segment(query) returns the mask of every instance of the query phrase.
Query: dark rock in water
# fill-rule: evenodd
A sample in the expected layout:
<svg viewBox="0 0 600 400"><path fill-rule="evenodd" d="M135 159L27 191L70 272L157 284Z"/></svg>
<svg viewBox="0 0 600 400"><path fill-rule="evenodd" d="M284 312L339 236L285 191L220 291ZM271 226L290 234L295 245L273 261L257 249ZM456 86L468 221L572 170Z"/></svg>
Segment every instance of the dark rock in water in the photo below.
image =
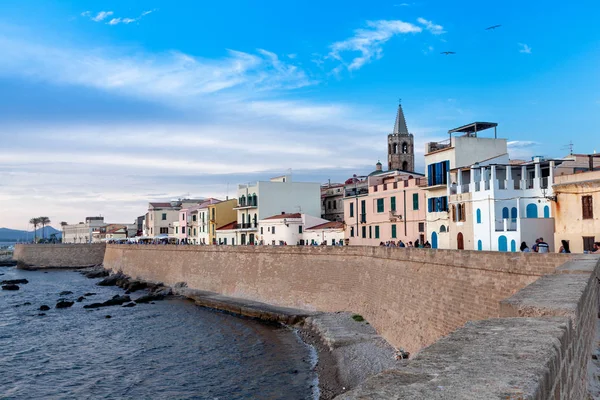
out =
<svg viewBox="0 0 600 400"><path fill-rule="evenodd" d="M90 292L86 293L85 292L84 296L91 296L96 295L96 293Z"/></svg>
<svg viewBox="0 0 600 400"><path fill-rule="evenodd" d="M38 316L44 316L47 314L43 313L39 313Z"/></svg>
<svg viewBox="0 0 600 400"><path fill-rule="evenodd" d="M111 275L109 276L97 283L97 285L102 286L113 286L117 285L117 283L125 278L125 275L124 275L120 273L116 273L118 274Z"/></svg>
<svg viewBox="0 0 600 400"><path fill-rule="evenodd" d="M106 315L105 318L108 319L112 318L111 315Z"/></svg>
<svg viewBox="0 0 600 400"><path fill-rule="evenodd" d="M11 260L0 260L0 267L10 267L15 266L17 265L17 261Z"/></svg>
<svg viewBox="0 0 600 400"><path fill-rule="evenodd" d="M63 308L67 308L71 307L74 303L73 301L59 301L56 305L55 307L58 309Z"/></svg>
<svg viewBox="0 0 600 400"><path fill-rule="evenodd" d="M9 284L7 285L14 284L27 284L29 280L25 279L15 279L13 280L4 280L0 282L0 284Z"/></svg>
<svg viewBox="0 0 600 400"><path fill-rule="evenodd" d="M131 291L130 290L126 290L125 293L126 294L131 294Z"/></svg>
<svg viewBox="0 0 600 400"><path fill-rule="evenodd" d="M63 291L59 293L60 296L64 296L69 295L74 293L71 291Z"/></svg>
<svg viewBox="0 0 600 400"><path fill-rule="evenodd" d="M128 303L122 306L123 307L132 307L136 306L136 303L135 302L132 302Z"/></svg>
<svg viewBox="0 0 600 400"><path fill-rule="evenodd" d="M121 296L117 295L113 297L113 298L102 303L94 303L87 305L84 306L84 308L95 308L106 307L110 306L121 305L125 303L131 302L131 298L128 296Z"/></svg>
<svg viewBox="0 0 600 400"><path fill-rule="evenodd" d="M163 300L165 296L161 294L148 294L142 296L134 301L139 304L144 303L149 303L153 301Z"/></svg>
<svg viewBox="0 0 600 400"><path fill-rule="evenodd" d="M101 268L95 268L87 271L83 271L82 274L88 278L92 279L94 278L98 278L105 277L109 276L109 271L105 270L106 269L99 267Z"/></svg>
<svg viewBox="0 0 600 400"><path fill-rule="evenodd" d="M7 284L9 285L4 285L2 286L2 290L18 290L20 289L18 285L12 284Z"/></svg>
<svg viewBox="0 0 600 400"><path fill-rule="evenodd" d="M45 311L50 310L50 307L46 305L41 305L43 306L40 306L39 310L41 311Z"/></svg>
<svg viewBox="0 0 600 400"><path fill-rule="evenodd" d="M32 304L30 302L26 302L22 304L24 305L22 306L28 306Z"/></svg>
<svg viewBox="0 0 600 400"><path fill-rule="evenodd" d="M46 271L43 273L46 274L50 272ZM45 315L45 314L44 313L44 315Z"/></svg>
<svg viewBox="0 0 600 400"><path fill-rule="evenodd" d="M150 293L153 295L159 295L166 296L173 295L173 291L172 288L163 286L159 287L158 287Z"/></svg>
<svg viewBox="0 0 600 400"><path fill-rule="evenodd" d="M75 301L79 302L83 302L81 301L85 300L85 297L82 296L80 297Z"/></svg>
<svg viewBox="0 0 600 400"><path fill-rule="evenodd" d="M178 282L176 283L175 283L174 287L177 288L187 288L187 283L185 282Z"/></svg>
<svg viewBox="0 0 600 400"><path fill-rule="evenodd" d="M140 290L146 289L148 287L147 283L139 281L132 281L128 284L127 289L128 291L132 293L137 291Z"/></svg>

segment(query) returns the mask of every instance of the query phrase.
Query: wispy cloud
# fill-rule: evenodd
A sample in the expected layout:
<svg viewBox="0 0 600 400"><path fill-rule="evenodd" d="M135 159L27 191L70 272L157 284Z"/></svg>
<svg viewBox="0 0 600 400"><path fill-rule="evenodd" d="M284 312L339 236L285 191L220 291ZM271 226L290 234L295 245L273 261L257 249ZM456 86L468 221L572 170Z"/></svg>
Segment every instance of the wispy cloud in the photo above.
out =
<svg viewBox="0 0 600 400"><path fill-rule="evenodd" d="M533 141L520 141L516 140L518 141L511 141L507 142L507 146L514 149L519 148L528 148L537 146L540 143Z"/></svg>
<svg viewBox="0 0 600 400"><path fill-rule="evenodd" d="M126 24L130 24L134 22L138 22L140 20L145 16L155 11L156 10L148 10L142 12L139 16L135 18L125 17L118 17L112 18L105 24L111 25ZM99 11L96 15L92 17L90 11L81 12L81 16L90 18L90 20L97 22L101 22L114 15L114 11Z"/></svg>
<svg viewBox="0 0 600 400"><path fill-rule="evenodd" d="M433 52L434 51L434 47L432 46L428 46L427 48L423 50L423 54L427 55Z"/></svg>
<svg viewBox="0 0 600 400"><path fill-rule="evenodd" d="M100 11L93 17L91 17L91 20L98 22L102 21L108 17L109 17L115 13L112 11Z"/></svg>
<svg viewBox="0 0 600 400"><path fill-rule="evenodd" d="M378 59L383 56L383 44L396 35L400 34L417 33L423 30L416 25L398 20L379 20L377 21L366 21L367 29L358 29L354 31L354 36L345 40L333 43L330 47L329 57L341 61L350 71L359 69L366 64L370 62L373 58ZM349 64L346 64L342 56L346 52L357 52L361 55L353 58Z"/></svg>
<svg viewBox="0 0 600 400"><path fill-rule="evenodd" d="M531 50L533 50L526 44L522 43L518 43L519 48L520 47L519 51L520 53L531 54Z"/></svg>
<svg viewBox="0 0 600 400"><path fill-rule="evenodd" d="M418 23L422 24L428 31L435 35L439 35L445 33L443 26L434 23L421 17L417 19Z"/></svg>
<svg viewBox="0 0 600 400"><path fill-rule="evenodd" d="M394 7L408 7L412 5L409 3L400 3L398 4L394 4Z"/></svg>

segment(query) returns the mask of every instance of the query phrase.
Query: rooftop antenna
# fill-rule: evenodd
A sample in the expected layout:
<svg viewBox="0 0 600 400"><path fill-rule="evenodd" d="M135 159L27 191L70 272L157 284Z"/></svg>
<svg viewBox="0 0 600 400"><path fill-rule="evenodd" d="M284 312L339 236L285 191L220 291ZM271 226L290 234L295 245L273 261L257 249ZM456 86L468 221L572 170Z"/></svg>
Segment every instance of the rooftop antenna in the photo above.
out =
<svg viewBox="0 0 600 400"><path fill-rule="evenodd" d="M574 145L572 141L570 141L568 142L570 143L560 148L564 150L569 149L569 154L572 155L573 155L573 151Z"/></svg>

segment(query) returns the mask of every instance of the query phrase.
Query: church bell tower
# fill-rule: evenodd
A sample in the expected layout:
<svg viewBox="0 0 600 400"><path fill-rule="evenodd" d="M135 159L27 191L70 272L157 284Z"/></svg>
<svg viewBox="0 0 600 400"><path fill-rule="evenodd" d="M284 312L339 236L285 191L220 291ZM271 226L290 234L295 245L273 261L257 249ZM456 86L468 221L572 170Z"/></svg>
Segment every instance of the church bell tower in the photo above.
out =
<svg viewBox="0 0 600 400"><path fill-rule="evenodd" d="M414 151L413 134L409 133L407 127L402 107L399 102L393 133L388 135L388 170L401 170L409 172L414 172Z"/></svg>

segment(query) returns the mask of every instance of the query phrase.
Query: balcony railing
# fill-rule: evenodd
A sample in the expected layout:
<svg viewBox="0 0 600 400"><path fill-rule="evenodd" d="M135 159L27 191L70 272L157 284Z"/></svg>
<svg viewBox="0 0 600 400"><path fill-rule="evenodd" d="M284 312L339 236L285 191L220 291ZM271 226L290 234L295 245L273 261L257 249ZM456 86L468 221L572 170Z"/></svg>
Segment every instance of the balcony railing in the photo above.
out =
<svg viewBox="0 0 600 400"><path fill-rule="evenodd" d="M521 186L521 181L519 180L515 180L513 181L514 183L514 189L516 190L520 190Z"/></svg>
<svg viewBox="0 0 600 400"><path fill-rule="evenodd" d="M468 193L470 189L470 185L468 184L462 184L460 187L461 193Z"/></svg>
<svg viewBox="0 0 600 400"><path fill-rule="evenodd" d="M452 185L454 186L450 186L450 194L453 195L454 195L458 193L457 188L459 187Z"/></svg>
<svg viewBox="0 0 600 400"><path fill-rule="evenodd" d="M500 180L498 181L499 185L499 189L502 190L506 190L507 188L507 181L505 180Z"/></svg>
<svg viewBox="0 0 600 400"><path fill-rule="evenodd" d="M248 223L236 223L235 228L236 229L256 229L257 227L257 223L255 222L252 222Z"/></svg>
<svg viewBox="0 0 600 400"><path fill-rule="evenodd" d="M541 178L541 188L544 189L548 189L548 183L549 179L548 177L545 177Z"/></svg>
<svg viewBox="0 0 600 400"><path fill-rule="evenodd" d="M345 195L347 197L352 197L357 196L364 195L368 194L368 188L361 188L356 190L354 189L350 189L346 190Z"/></svg>

